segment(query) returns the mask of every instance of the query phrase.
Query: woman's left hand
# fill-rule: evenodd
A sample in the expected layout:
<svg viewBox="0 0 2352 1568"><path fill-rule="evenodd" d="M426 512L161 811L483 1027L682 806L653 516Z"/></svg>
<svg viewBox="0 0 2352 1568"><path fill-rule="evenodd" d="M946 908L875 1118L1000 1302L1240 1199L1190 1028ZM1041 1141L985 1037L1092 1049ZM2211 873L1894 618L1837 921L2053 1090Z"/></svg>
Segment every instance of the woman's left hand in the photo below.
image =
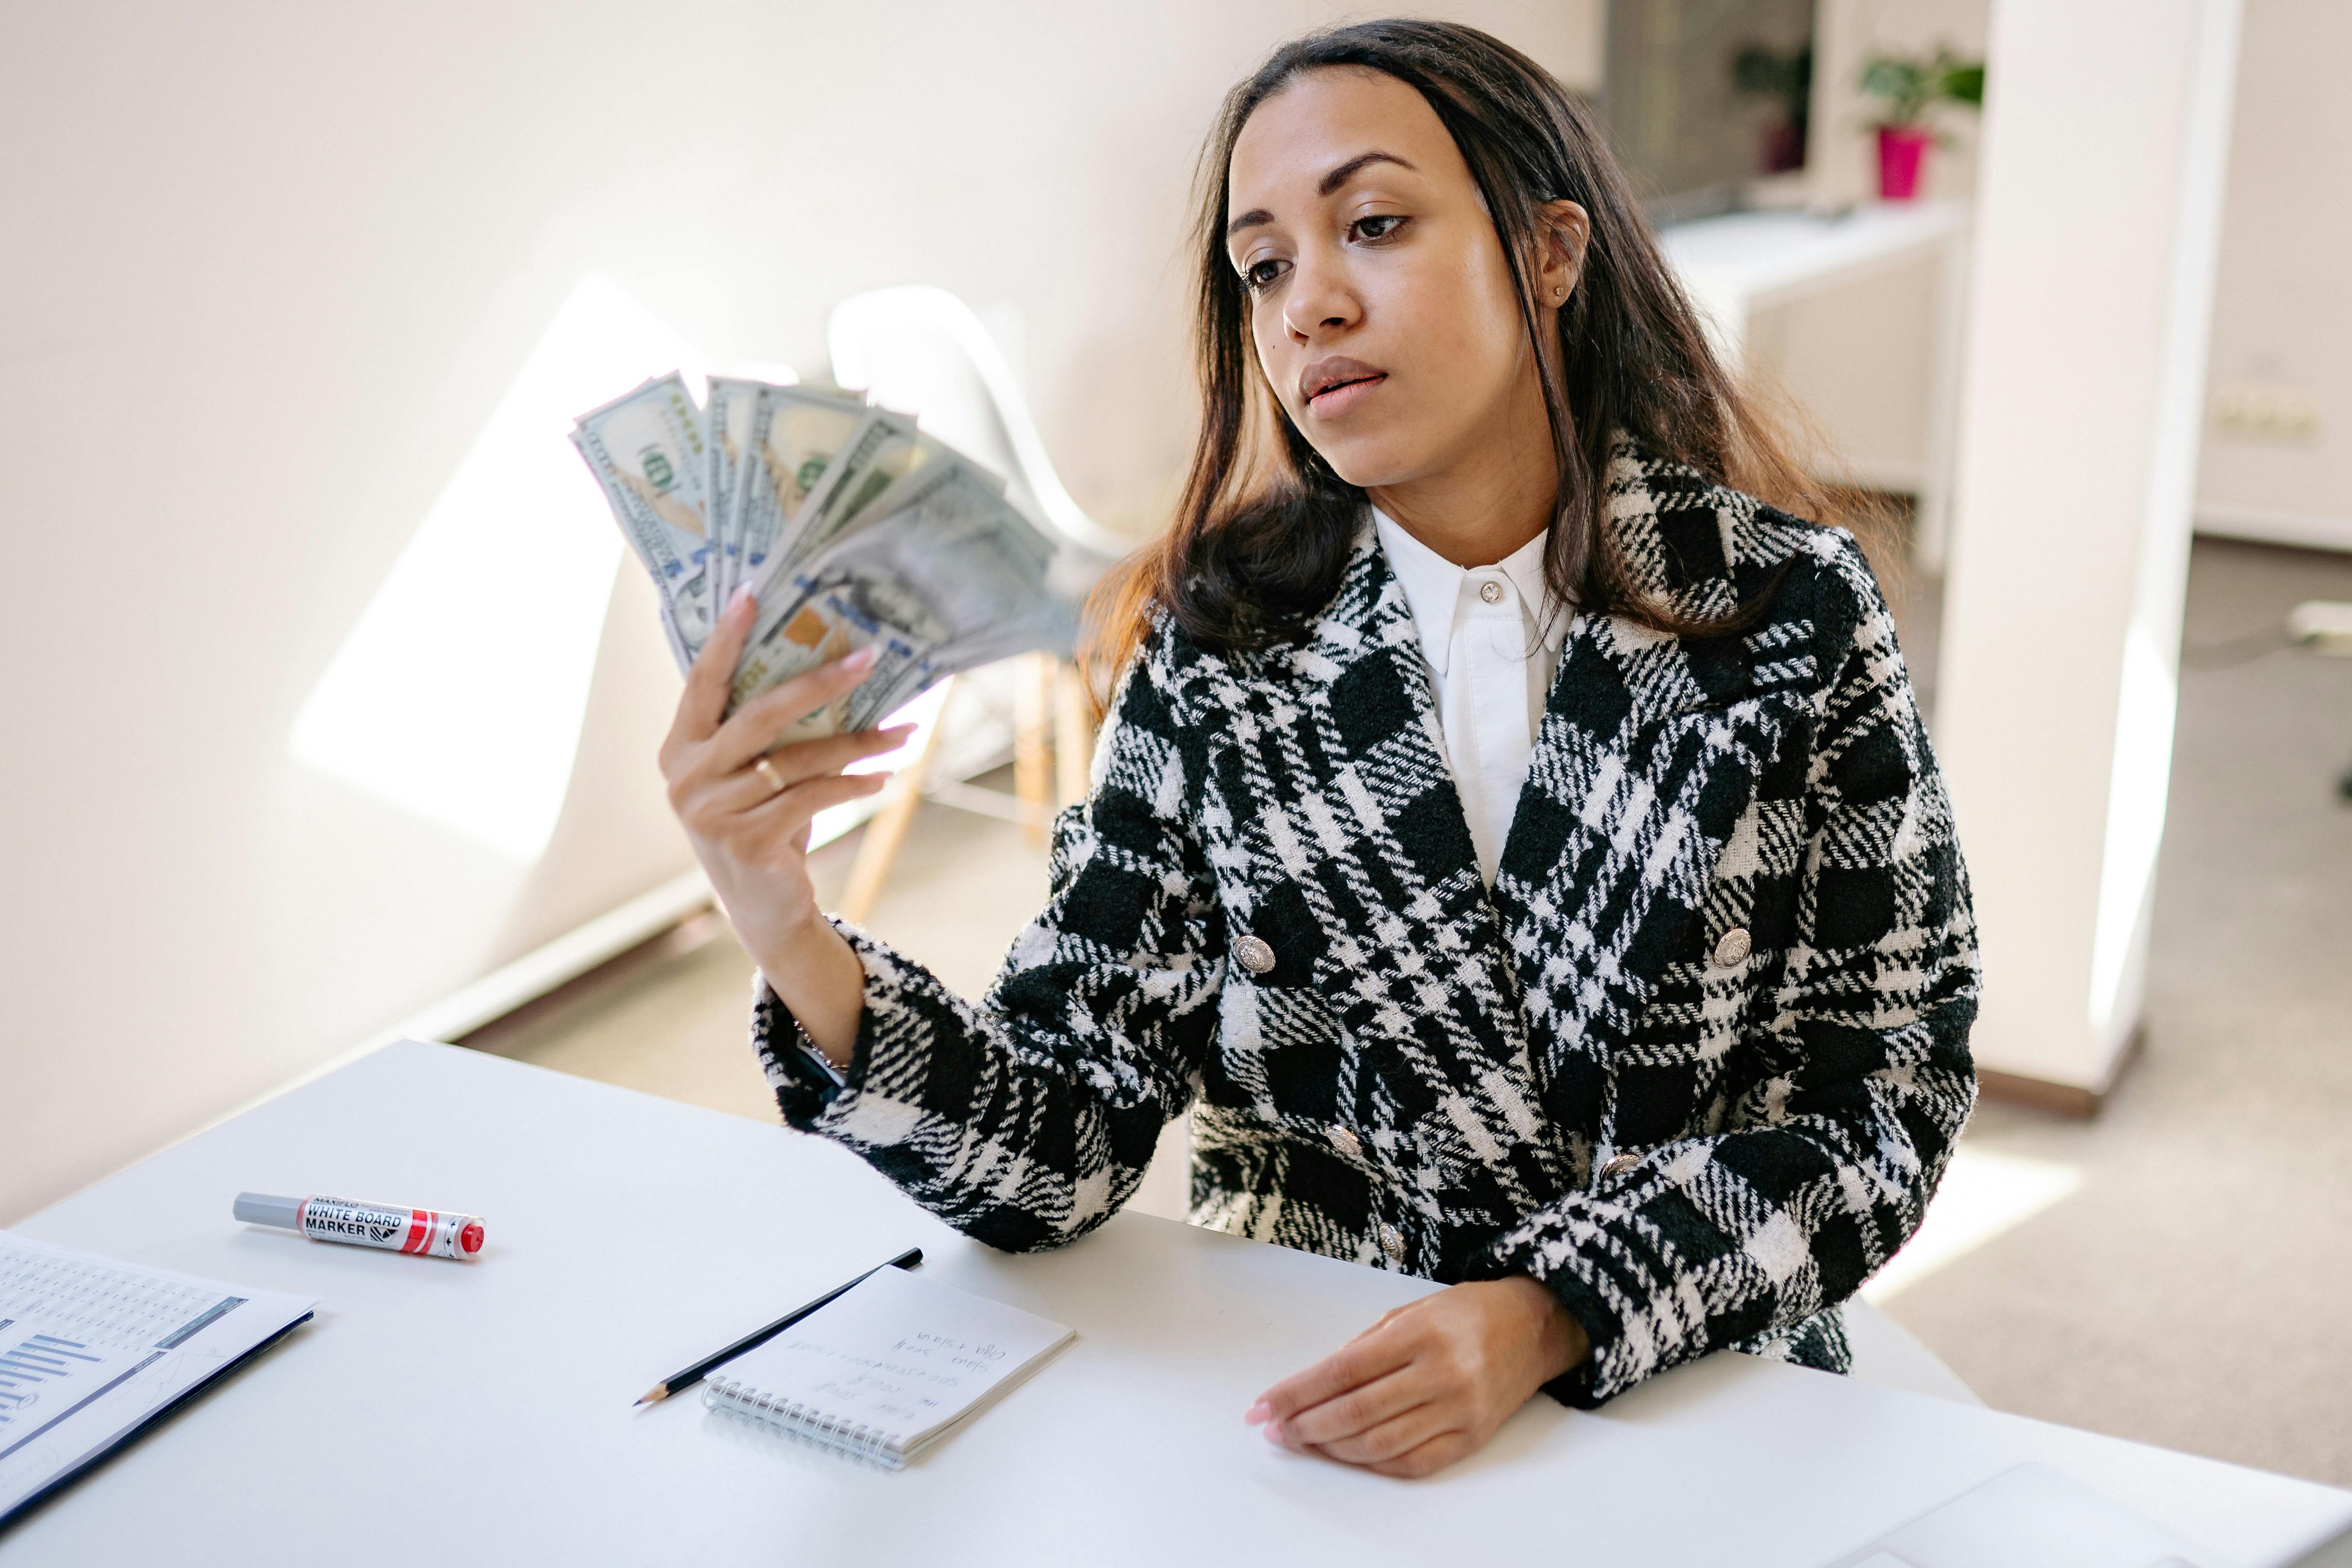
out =
<svg viewBox="0 0 2352 1568"><path fill-rule="evenodd" d="M1582 1361L1590 1349L1582 1329L1548 1289L1528 1277L1457 1285L1389 1312L1335 1354L1266 1391L1244 1417L1263 1426L1267 1439L1394 1477L1423 1478L1482 1447L1500 1425L1544 1384Z"/></svg>

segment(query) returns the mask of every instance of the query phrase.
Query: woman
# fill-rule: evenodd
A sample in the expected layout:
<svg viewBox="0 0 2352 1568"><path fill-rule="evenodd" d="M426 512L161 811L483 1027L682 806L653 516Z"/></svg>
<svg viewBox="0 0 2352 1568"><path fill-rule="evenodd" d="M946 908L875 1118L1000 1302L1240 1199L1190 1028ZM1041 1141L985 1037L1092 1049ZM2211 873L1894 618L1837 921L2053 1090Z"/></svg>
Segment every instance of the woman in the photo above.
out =
<svg viewBox="0 0 2352 1568"><path fill-rule="evenodd" d="M675 805L765 982L753 1032L787 1119L845 1142L952 1225L1002 1248L1055 1246L1103 1221L1133 1192L1167 1120L1192 1109L1196 1222L1449 1283L1265 1394L1245 1415L1276 1441L1393 1475L1424 1475L1475 1449L1536 1390L1591 1407L1671 1364L1727 1346L1841 1371L1848 1357L1836 1306L1911 1235L1971 1104L1977 955L1950 815L1874 578L1849 534L1799 519L1835 513L1714 358L1591 121L1541 68L1483 33L1441 23L1385 21L1292 42L1232 94L1207 155L1199 302L1203 423L1181 515L1102 623L1118 679L1091 798L1057 825L1051 897L980 1007L814 902L802 854L812 814L879 784L839 769L900 743L896 731L768 749L784 726L862 678L856 655L720 717L750 605L733 605L694 672L662 759Z"/></svg>

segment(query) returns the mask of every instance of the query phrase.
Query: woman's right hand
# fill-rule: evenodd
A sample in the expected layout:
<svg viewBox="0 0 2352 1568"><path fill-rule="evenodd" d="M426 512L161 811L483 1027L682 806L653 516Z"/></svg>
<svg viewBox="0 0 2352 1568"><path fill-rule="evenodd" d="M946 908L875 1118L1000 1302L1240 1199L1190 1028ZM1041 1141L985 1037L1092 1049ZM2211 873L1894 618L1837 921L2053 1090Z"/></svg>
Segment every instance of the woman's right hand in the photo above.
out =
<svg viewBox="0 0 2352 1568"><path fill-rule="evenodd" d="M659 759L670 803L740 938L806 1034L838 1064L845 1064L863 1003L863 978L855 955L819 910L805 859L811 821L821 809L877 792L888 773L844 773L847 765L903 745L913 726L836 735L770 749L791 726L856 688L873 668L874 649L862 649L771 689L727 717L725 710L737 662L756 615L757 603L748 589L735 595L695 661Z"/></svg>

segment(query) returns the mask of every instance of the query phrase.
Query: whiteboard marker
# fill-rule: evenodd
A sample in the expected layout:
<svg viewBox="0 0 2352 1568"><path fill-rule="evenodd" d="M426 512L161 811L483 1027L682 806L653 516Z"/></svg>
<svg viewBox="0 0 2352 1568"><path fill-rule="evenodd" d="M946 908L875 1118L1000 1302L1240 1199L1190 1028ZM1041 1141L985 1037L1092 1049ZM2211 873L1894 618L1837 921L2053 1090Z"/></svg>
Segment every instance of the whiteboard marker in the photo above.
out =
<svg viewBox="0 0 2352 1568"><path fill-rule="evenodd" d="M417 1255L471 1260L478 1255L484 1244L484 1228L479 1217L467 1215L359 1203L327 1196L289 1197L243 1192L235 1201L234 1217L247 1223L298 1231L310 1239L389 1249Z"/></svg>

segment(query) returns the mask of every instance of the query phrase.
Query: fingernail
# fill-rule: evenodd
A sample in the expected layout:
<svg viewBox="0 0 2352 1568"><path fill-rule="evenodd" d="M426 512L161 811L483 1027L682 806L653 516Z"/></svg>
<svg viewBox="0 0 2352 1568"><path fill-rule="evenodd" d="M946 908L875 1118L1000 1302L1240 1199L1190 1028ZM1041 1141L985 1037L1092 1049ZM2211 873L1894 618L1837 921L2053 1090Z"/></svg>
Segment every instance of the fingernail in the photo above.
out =
<svg viewBox="0 0 2352 1568"><path fill-rule="evenodd" d="M1285 1441L1281 1421L1276 1420L1268 1420L1262 1429L1264 1436L1268 1442L1279 1445Z"/></svg>
<svg viewBox="0 0 2352 1568"><path fill-rule="evenodd" d="M756 595L751 586L747 584L737 589L730 598L728 609L730 615L740 613L746 605L756 605Z"/></svg>
<svg viewBox="0 0 2352 1568"><path fill-rule="evenodd" d="M1271 1416L1270 1405L1265 1400L1260 1400L1250 1406L1244 1413L1244 1419L1246 1424L1255 1426L1265 1421Z"/></svg>
<svg viewBox="0 0 2352 1568"><path fill-rule="evenodd" d="M879 651L878 645L870 644L847 655L842 661L844 668L852 670L861 670L871 668L878 658Z"/></svg>

